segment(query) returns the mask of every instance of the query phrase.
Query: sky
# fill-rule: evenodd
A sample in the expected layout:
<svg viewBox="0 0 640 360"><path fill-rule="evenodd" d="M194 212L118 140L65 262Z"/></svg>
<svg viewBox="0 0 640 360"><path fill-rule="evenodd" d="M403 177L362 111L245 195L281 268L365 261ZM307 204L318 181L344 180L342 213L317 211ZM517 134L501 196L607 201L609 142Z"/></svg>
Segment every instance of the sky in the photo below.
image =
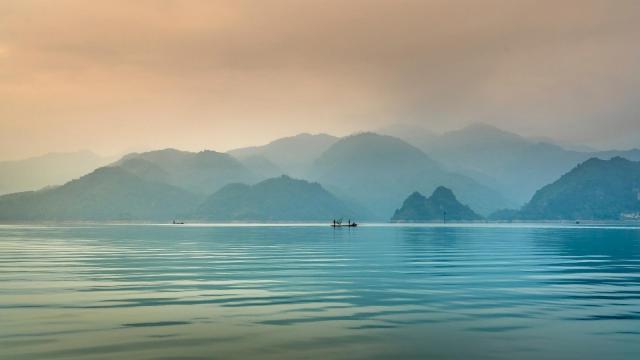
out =
<svg viewBox="0 0 640 360"><path fill-rule="evenodd" d="M189 150L211 149L220 151L267 142L275 138L305 132L343 135L399 122L420 125L437 133L481 121L527 136L545 137L602 148L627 148L640 145L640 1L630 0L434 0L412 1L399 0L197 1L64 1L0 0L0 159L15 159L49 152L87 149L106 155L136 150L172 147Z"/></svg>

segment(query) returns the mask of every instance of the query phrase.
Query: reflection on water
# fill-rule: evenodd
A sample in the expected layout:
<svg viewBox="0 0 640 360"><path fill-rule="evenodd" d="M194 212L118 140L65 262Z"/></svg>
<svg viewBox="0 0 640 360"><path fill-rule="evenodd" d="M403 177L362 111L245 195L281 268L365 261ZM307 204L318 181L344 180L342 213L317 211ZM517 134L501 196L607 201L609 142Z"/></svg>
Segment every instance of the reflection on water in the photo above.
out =
<svg viewBox="0 0 640 360"><path fill-rule="evenodd" d="M334 230L324 226L221 227L129 225L63 226L0 226L0 359L110 359L116 357L130 359L281 358L483 358L494 359L605 358L609 359L640 358L640 231L636 228L489 227L397 226Z"/></svg>

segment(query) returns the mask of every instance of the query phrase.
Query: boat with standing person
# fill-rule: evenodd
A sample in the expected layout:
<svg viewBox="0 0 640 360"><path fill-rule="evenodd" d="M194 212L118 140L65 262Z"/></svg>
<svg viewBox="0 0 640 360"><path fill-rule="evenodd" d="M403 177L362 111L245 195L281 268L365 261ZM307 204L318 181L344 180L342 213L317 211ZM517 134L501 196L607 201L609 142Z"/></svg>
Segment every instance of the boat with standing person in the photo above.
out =
<svg viewBox="0 0 640 360"><path fill-rule="evenodd" d="M333 227L356 227L359 225L355 222L353 222L349 219L347 223L348 224L343 224L343 223L342 219L336 220L334 219L331 225Z"/></svg>

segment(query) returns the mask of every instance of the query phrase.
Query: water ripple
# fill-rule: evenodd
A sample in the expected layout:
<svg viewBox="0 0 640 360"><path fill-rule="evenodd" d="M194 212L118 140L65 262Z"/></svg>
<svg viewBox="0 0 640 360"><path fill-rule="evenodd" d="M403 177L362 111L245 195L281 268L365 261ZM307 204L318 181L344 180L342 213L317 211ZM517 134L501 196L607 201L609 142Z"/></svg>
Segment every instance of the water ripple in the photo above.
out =
<svg viewBox="0 0 640 360"><path fill-rule="evenodd" d="M0 226L0 358L23 359L107 359L115 357L148 359L255 358L470 358L595 358L624 359L640 357L640 229L617 226L590 227L548 226L366 226L350 231L336 231L324 226L241 226L71 225L67 226Z"/></svg>

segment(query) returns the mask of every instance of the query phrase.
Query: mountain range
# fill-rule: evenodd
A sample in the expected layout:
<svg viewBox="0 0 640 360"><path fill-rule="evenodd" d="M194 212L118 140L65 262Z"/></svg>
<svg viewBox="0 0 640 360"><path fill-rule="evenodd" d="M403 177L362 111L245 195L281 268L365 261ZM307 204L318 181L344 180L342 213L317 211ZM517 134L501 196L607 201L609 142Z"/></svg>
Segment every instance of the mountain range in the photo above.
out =
<svg viewBox="0 0 640 360"><path fill-rule="evenodd" d="M577 164L593 157L608 159L618 156L633 160L640 160L640 150L634 149L623 151L584 151L568 150L554 143L524 137L486 124L476 123L455 131L451 131L435 136L429 132L425 132L414 126L402 131L395 129L395 133L430 155L435 160L443 164L451 171L465 175L483 184L500 191L506 198L518 204L523 204L529 200L535 191L555 180ZM410 135L403 137L402 133Z"/></svg>
<svg viewBox="0 0 640 360"><path fill-rule="evenodd" d="M603 175L602 190L592 192L578 180L568 181L566 177L585 166L570 170L591 157L603 158L585 163L592 172L579 172L568 179L596 178L596 173L609 172L623 178L634 178L634 166L600 167L592 165L613 157L612 163L640 159L640 150L588 152L565 149L552 143L526 138L485 125L478 124L440 135L414 127L395 126L380 130L402 137L366 132L339 138L324 134L303 134L274 141L266 145L234 150L227 153L212 151L191 152L169 149L129 154L101 168L108 160L86 154L61 156L60 171L50 170L56 167L55 155L22 162L0 163L6 170L0 174L0 179L9 179L7 189L33 190L0 196L0 220L164 220L176 217L229 221L321 220L344 216L360 220L388 220L409 193L433 193L441 185L451 189L460 201L484 216L492 213L499 218L615 218L634 210L634 203L617 202L610 206L592 196L619 196L616 190L604 187L606 182L633 189L636 183L620 183ZM569 203L578 204L576 192L592 195L582 202L583 210L561 210L564 199L574 199ZM591 204L610 209L605 212L589 212L583 209ZM18 185L19 169L30 178ZM494 211L505 208L517 208L526 203L520 210Z"/></svg>
<svg viewBox="0 0 640 360"><path fill-rule="evenodd" d="M482 212L489 213L505 205L512 204L497 191L485 186L466 176L450 172L419 149L397 138L373 133L361 133L341 139L319 157L314 163L308 176L345 198L349 198L371 211L374 218L378 220L387 220L408 192L419 191L430 193L440 185L445 184L456 191L463 200Z"/></svg>
<svg viewBox="0 0 640 360"><path fill-rule="evenodd" d="M259 156L269 161L282 170L284 174L297 177L304 177L307 173L312 162L339 140L340 138L325 134L313 134L303 133L295 136L281 138L264 145L237 149L229 151L229 154L241 160L245 159L252 156Z"/></svg>
<svg viewBox="0 0 640 360"><path fill-rule="evenodd" d="M125 156L120 160L111 165L122 168L144 179L164 183L178 187L196 194L209 195L226 185L235 182L252 182L260 180L260 176L252 172L238 160L228 154L214 151L189 152L172 149L166 149L141 153L134 153Z"/></svg>

